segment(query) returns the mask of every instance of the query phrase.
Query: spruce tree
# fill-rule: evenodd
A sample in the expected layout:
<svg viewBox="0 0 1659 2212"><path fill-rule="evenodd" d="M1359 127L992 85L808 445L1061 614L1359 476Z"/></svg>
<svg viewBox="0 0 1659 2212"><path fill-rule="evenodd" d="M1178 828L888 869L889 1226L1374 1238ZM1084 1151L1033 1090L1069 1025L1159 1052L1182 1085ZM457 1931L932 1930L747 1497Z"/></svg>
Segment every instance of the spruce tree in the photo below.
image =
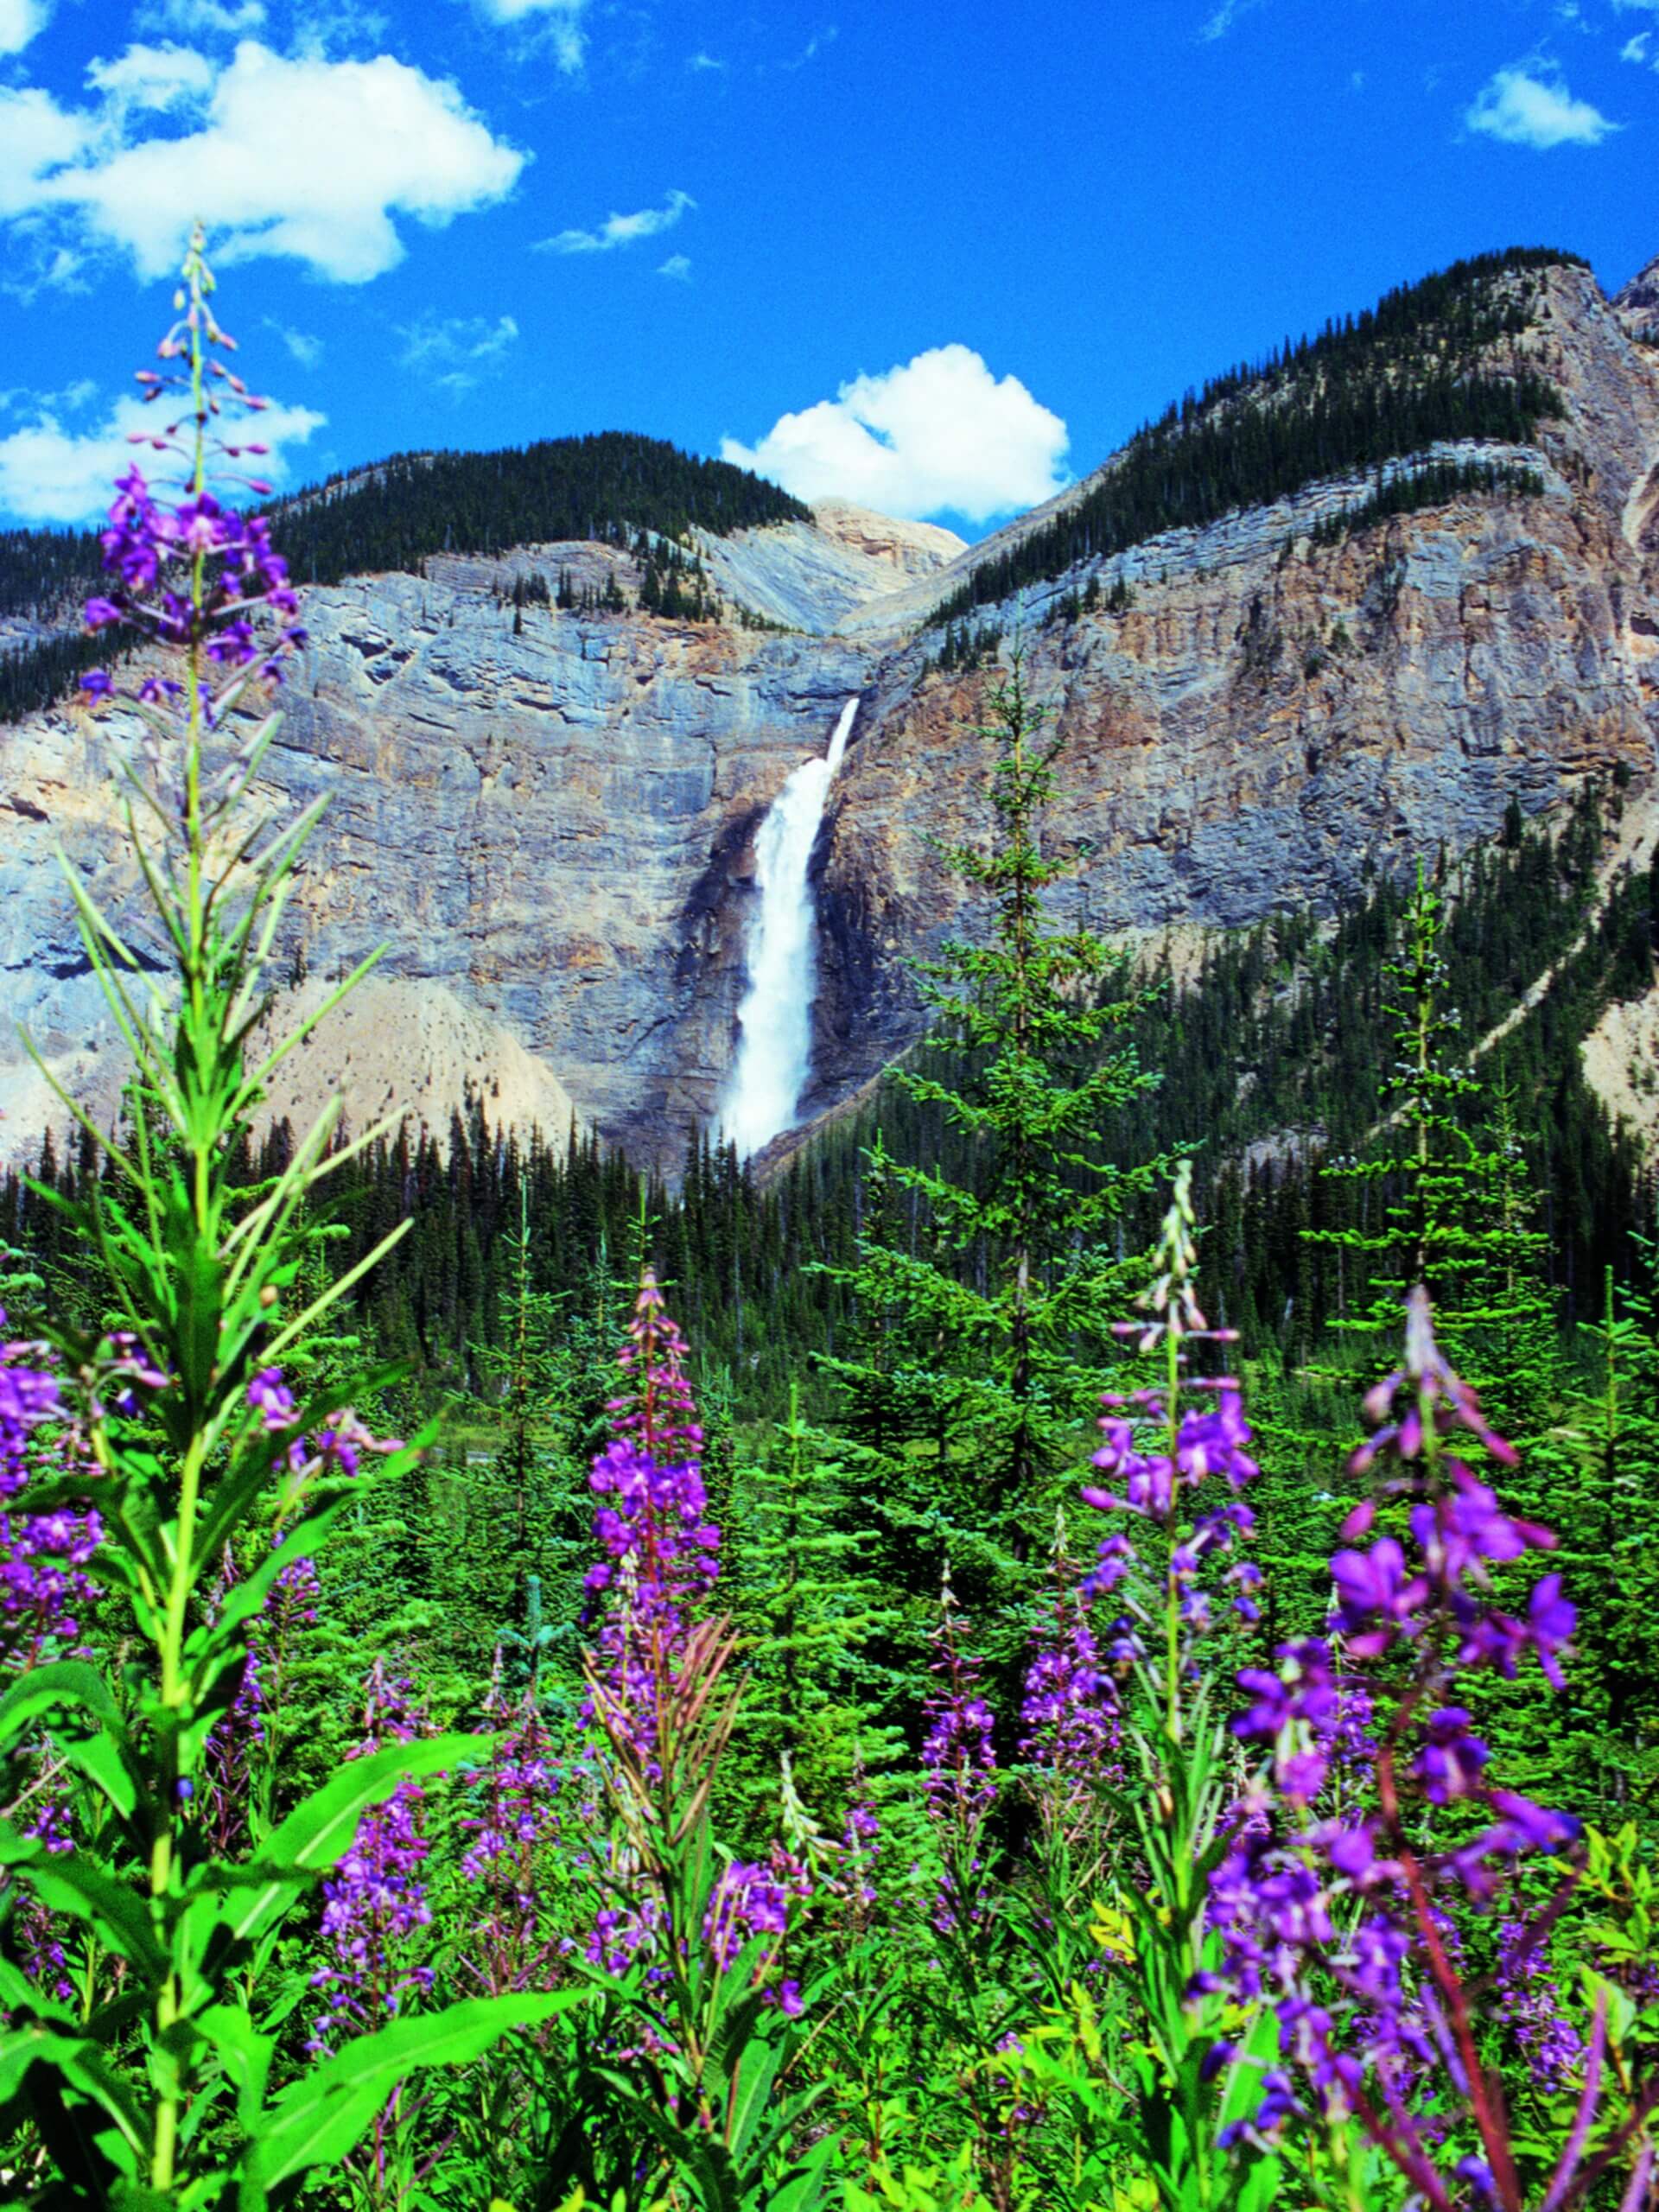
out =
<svg viewBox="0 0 1659 2212"><path fill-rule="evenodd" d="M920 970L923 1000L935 1015L929 1065L897 1067L891 1078L908 1098L936 1111L969 1161L962 1174L875 1155L880 1178L918 1200L935 1248L931 1256L867 1233L854 1267L834 1271L857 1300L903 1321L901 1348L838 1364L848 1427L868 1433L894 1406L927 1404L937 1423L946 1408L970 1439L970 1495L934 1502L970 1508L992 1541L1021 1560L1049 1516L1051 1478L1076 1455L1076 1429L1100 1386L1110 1325L1124 1303L1126 1271L1114 1245L1128 1205L1168 1170L1162 1160L1126 1166L1112 1156L1108 1133L1113 1117L1153 1080L1121 1033L1142 1001L1126 982L1124 960L1088 929L1058 926L1044 899L1068 869L1044 849L1062 736L1026 690L1022 655L1016 648L992 691L982 736L996 749L988 791L994 827L988 851L968 843L943 849L950 867L989 907L984 940L950 939Z"/></svg>
<svg viewBox="0 0 1659 2212"><path fill-rule="evenodd" d="M1323 1173L1370 1190L1375 1201L1368 1219L1300 1231L1307 1244L1333 1248L1357 1264L1360 1280L1352 1305L1329 1325L1338 1335L1364 1339L1369 1357L1390 1356L1407 1294L1419 1282L1430 1292L1440 1342L1465 1379L1483 1391L1496 1418L1521 1436L1535 1432L1547 1420L1559 1369L1554 1301L1541 1276L1548 1239L1535 1224L1536 1203L1520 1129L1516 1091L1501 1078L1487 1109L1481 1082L1464 1054L1460 1017L1447 1003L1447 967L1440 948L1446 921L1445 902L1421 865L1404 915L1405 949L1383 971L1391 982L1396 1052L1391 1103L1370 1157L1330 1161Z"/></svg>
<svg viewBox="0 0 1659 2212"><path fill-rule="evenodd" d="M772 1427L753 1462L737 1466L725 1547L727 1570L735 1586L734 1623L749 1651L738 1787L752 1803L776 1796L781 1758L787 1754L804 1796L819 1807L845 1797L855 1747L867 1761L898 1746L885 1743L880 1714L892 1700L890 1686L871 1649L891 1630L898 1614L872 1570L873 1536L862 1512L856 1483L825 1438L802 1418L798 1389L791 1389L788 1419Z"/></svg>

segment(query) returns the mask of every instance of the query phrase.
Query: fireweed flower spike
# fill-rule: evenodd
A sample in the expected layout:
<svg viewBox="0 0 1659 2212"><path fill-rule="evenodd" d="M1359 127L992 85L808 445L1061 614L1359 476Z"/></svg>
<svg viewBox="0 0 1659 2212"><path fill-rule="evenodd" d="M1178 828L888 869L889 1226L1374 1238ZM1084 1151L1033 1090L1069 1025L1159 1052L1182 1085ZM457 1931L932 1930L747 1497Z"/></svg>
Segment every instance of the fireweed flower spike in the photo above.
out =
<svg viewBox="0 0 1659 2212"><path fill-rule="evenodd" d="M461 1863L473 1916L461 1970L479 1989L492 1995L540 1986L557 1952L557 1940L546 1928L540 1897L550 1854L561 1839L557 1798L562 1779L544 1722L529 1689L515 1701L503 1688L500 1650L497 1649L483 1715L486 1731L493 1738L486 1766L473 1780L478 1810L464 1815L458 1824L466 1844Z"/></svg>
<svg viewBox="0 0 1659 2212"><path fill-rule="evenodd" d="M18 1342L0 1342L0 1688L11 1669L27 1668L73 1647L95 1592L87 1569L103 1535L97 1512L60 1505L41 1513L17 1510L11 1503L41 1472L70 1472L73 1436L65 1432L66 1409L51 1354L42 1346ZM5 1327L5 1312L0 1308L0 1332Z"/></svg>
<svg viewBox="0 0 1659 2212"><path fill-rule="evenodd" d="M1575 1839L1576 1823L1500 1787L1459 1687L1484 1670L1511 1675L1529 1651L1553 1687L1574 1618L1554 1574L1539 1580L1524 1616L1504 1611L1493 1595L1490 1568L1554 1545L1549 1531L1506 1514L1492 1490L1458 1453L1470 1439L1502 1466L1516 1459L1437 1348L1426 1293L1415 1289L1408 1303L1403 1366L1366 1396L1370 1435L1354 1464L1377 1475L1377 1496L1404 1505L1408 1535L1340 1548L1332 1559L1336 1637L1281 1647L1277 1671L1248 1670L1238 1678L1249 1703L1233 1729L1268 1754L1211 1888L1211 1919L1227 1942L1226 1983L1240 1996L1265 1998L1277 2012L1283 2068L1241 2132L1268 2139L1294 2125L1318 2126L1333 2144L1356 2121L1425 2202L1443 2212L1466 2202L1470 2174L1504 2212L1520 2212L1522 2196L1501 2090L1476 2045L1476 2007L1459 1967L1460 1916L1501 1910L1500 1999L1540 2080L1560 2081L1580 2063L1578 2037L1560 2023L1553 2035L1514 1988L1518 1964L1541 1941L1522 1916L1516 1873L1522 1859L1559 1853ZM1344 1736L1344 1678L1367 1664L1378 1669L1365 1749L1375 1755L1375 1786L1363 1810L1330 1776ZM1584 2107L1548 2201L1560 2207L1593 2178L1585 2161L1605 2026L1600 2015L1583 2066ZM1344 1536L1370 1533L1375 1501L1350 1515ZM1637 2088L1632 2110L1659 2091Z"/></svg>
<svg viewBox="0 0 1659 2212"><path fill-rule="evenodd" d="M1020 1758L1030 1770L1039 1824L1048 1846L1080 1844L1103 1781L1121 1784L1122 1700L1109 1658L1100 1648L1089 1589L1080 1585L1068 1550L1064 1510L1060 1510L1051 1554L1050 1575L1028 1662L1020 1709Z"/></svg>
<svg viewBox="0 0 1659 2212"><path fill-rule="evenodd" d="M991 1711L979 1688L979 1662L962 1646L958 1625L959 1607L952 1590L947 1565L942 1583L939 1622L930 1636L934 1653L929 1666L935 1682L923 1706L927 1729L923 1748L927 1810L937 1840L942 1867L933 1918L940 1933L958 1931L982 1918L985 1829L998 1790Z"/></svg>
<svg viewBox="0 0 1659 2212"><path fill-rule="evenodd" d="M1214 1624L1217 1605L1247 1623L1255 1618L1256 1570L1246 1561L1229 1564L1217 1579L1211 1571L1253 1533L1254 1516L1239 1494L1257 1472L1237 1380L1230 1375L1195 1376L1189 1371L1190 1348L1204 1344L1230 1345L1236 1332L1210 1327L1196 1300L1197 1221L1191 1194L1191 1162L1181 1162L1155 1255L1158 1275L1138 1301L1146 1318L1114 1325L1141 1357L1163 1363L1159 1385L1103 1397L1102 1441L1092 1463L1108 1481L1083 1488L1084 1502L1102 1512L1127 1512L1156 1529L1162 1537L1162 1592L1130 1601L1145 1629L1161 1631L1159 1661L1164 1724L1173 1744L1183 1734L1182 1684L1196 1643ZM1119 1532L1103 1541L1084 1594L1103 1593L1127 1580L1139 1556L1135 1539ZM1114 1658L1144 1658L1137 1630L1123 1623L1109 1651ZM1198 1508L1195 1497L1208 1485L1225 1485L1221 1496Z"/></svg>
<svg viewBox="0 0 1659 2212"><path fill-rule="evenodd" d="M141 644L180 649L186 658L183 680L148 669L130 691L119 692L109 671L92 671L82 689L95 703L124 697L167 734L164 710L181 705L211 729L219 726L251 682L268 692L282 684L285 660L306 641L286 563L272 548L269 522L223 504L209 483L231 479L258 494L270 493L270 484L232 465L269 451L261 440L226 435L238 417L261 413L269 403L253 394L225 359L236 344L214 317L200 228L193 238L178 302L181 313L157 347L163 369L138 372L143 399L161 417L153 430L131 434L131 442L158 458L143 466L136 459L121 479L99 543L108 588L86 602L83 617L90 632L117 629Z"/></svg>
<svg viewBox="0 0 1659 2212"><path fill-rule="evenodd" d="M775 2081L804 1995L786 1957L795 1908L812 1895L805 1830L754 1860L723 1850L709 1810L739 1710L730 1675L736 1645L727 1622L692 1618L718 1572L718 1532L704 1522L700 1433L684 1372L685 1349L646 1270L621 1361L626 1386L612 1408L616 1439L594 1465L601 1570L588 1580L611 1604L586 1668L594 1773L612 1817L611 1834L592 1856L591 1872L604 1898L584 1949L588 1975L602 1978L617 2006L607 2037L608 2077L640 2117L633 2123L638 2141L669 2146L700 2171L713 2145L732 2160L734 2198L760 2192L760 2166L740 2166L751 2127L740 2084ZM787 2126L810 2100L783 2095L776 2120Z"/></svg>
<svg viewBox="0 0 1659 2212"><path fill-rule="evenodd" d="M1255 1619L1256 1570L1239 1555L1255 1522L1242 1494L1257 1473L1239 1384L1218 1355L1235 1332L1210 1325L1197 1294L1198 1230L1188 1162L1181 1162L1155 1249L1153 1281L1116 1330L1154 1379L1103 1397L1096 1480L1081 1493L1090 1509L1121 1518L1083 1584L1094 1648L1122 1689L1122 1785L1103 1776L1099 1792L1122 1843L1102 1864L1091 1967L1122 1983L1134 2016L1144 2023L1147 2059L1136 2066L1154 2137L1171 2146L1159 2194L1166 2203L1209 2203L1222 2168L1229 2044L1237 2019L1206 1975L1220 1948L1211 1928L1207 1874L1224 1852L1225 1735L1214 1713L1215 1672L1231 1629ZM1205 1353L1220 1372L1197 1367Z"/></svg>
<svg viewBox="0 0 1659 2212"><path fill-rule="evenodd" d="M308 2050L326 2051L344 2037L378 2028L432 1985L432 1969L413 1956L418 1933L429 1924L432 1916L421 1871L431 1847L420 1822L424 1794L418 1783L408 1780L359 1818L353 1844L323 1887L321 1935L331 1961L311 1974L311 1986L326 1993L326 2010L314 2019ZM383 1660L376 1660L366 1688L364 1737L348 1757L360 1759L394 1742L407 1743L426 1730L412 1706L410 1683L388 1677Z"/></svg>
<svg viewBox="0 0 1659 2212"><path fill-rule="evenodd" d="M707 1503L700 1462L702 1436L685 1370L685 1341L666 1311L653 1272L645 1268L620 1360L625 1388L610 1403L613 1440L594 1459L590 1482L600 1500L594 1527L602 1556L585 1576L589 1593L613 1599L600 1628L613 1713L626 1713L638 1748L648 1758L653 1754L658 1704L673 1682L692 1617L718 1577L720 1531L704 1518Z"/></svg>

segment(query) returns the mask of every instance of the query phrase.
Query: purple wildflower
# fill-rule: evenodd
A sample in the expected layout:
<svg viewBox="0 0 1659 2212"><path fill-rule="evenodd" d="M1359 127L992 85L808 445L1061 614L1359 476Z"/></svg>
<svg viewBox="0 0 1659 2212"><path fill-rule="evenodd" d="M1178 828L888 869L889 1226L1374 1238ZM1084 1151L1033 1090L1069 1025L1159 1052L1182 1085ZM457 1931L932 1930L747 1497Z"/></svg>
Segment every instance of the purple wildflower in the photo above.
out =
<svg viewBox="0 0 1659 2212"><path fill-rule="evenodd" d="M1472 1433L1502 1465L1515 1459L1435 1346L1427 1299L1419 1289L1409 1301L1405 1366L1365 1400L1374 1435L1354 1465L1389 1469L1383 1494L1409 1500L1408 1542L1383 1535L1365 1551L1345 1547L1332 1559L1339 1649L1350 1662L1390 1658L1391 1701L1344 1714L1332 1648L1319 1642L1281 1647L1276 1670L1247 1669L1238 1678L1249 1706L1233 1726L1242 1738L1272 1747L1271 1764L1236 1821L1234 1847L1211 1884L1211 1916L1227 1952L1226 1980L1238 1994L1273 2003L1293 2094L1266 2099L1248 2129L1265 2137L1301 2107L1294 2083L1333 2126L1356 2119L1422 2198L1448 2212L1468 2175L1440 2171L1435 2156L1459 2114L1471 2122L1501 2202L1517 2202L1506 2125L1487 2093L1460 1967L1455 1904L1489 1904L1510 1882L1520 1855L1560 1851L1577 1833L1572 1821L1492 1784L1491 1755L1458 1694L1459 1676L1486 1669L1511 1675L1524 1649L1535 1649L1551 1682L1574 1615L1553 1574L1537 1583L1524 1622L1498 1611L1490 1600L1489 1568L1554 1543L1548 1532L1506 1514L1491 1488L1444 1448L1452 1437ZM1319 1799L1346 1738L1343 1764L1374 1765L1377 1809L1362 1819L1351 1803L1320 1818ZM1437 1846L1427 1809L1457 1805L1479 1817L1476 1832ZM1568 2030L1536 2062L1560 2069L1577 2044ZM1506 1955L1518 1960L1529 1941L1517 1917L1505 1936ZM1350 1537L1370 1529L1375 1509L1358 1508L1344 1525Z"/></svg>
<svg viewBox="0 0 1659 2212"><path fill-rule="evenodd" d="M123 625L144 641L184 650L204 674L209 664L232 674L219 697L207 696L203 719L215 727L250 677L272 689L283 681L283 662L305 642L286 562L273 549L267 519L244 515L200 484L201 472L228 473L250 489L269 491L269 486L224 467L257 448L227 442L217 426L226 405L257 412L266 405L217 356L232 343L217 324L204 298L198 296L159 348L168 370L140 372L146 402L173 400L182 410L156 435L140 434L135 441L172 460L175 475L152 480L136 460L119 478L100 541L102 563L111 582L83 607L85 624L92 633ZM195 345L204 350L206 389L200 404L192 397L188 357ZM84 677L81 689L92 701L108 700L117 690L106 670ZM146 675L136 696L145 705L168 693L166 679Z"/></svg>
<svg viewBox="0 0 1659 2212"><path fill-rule="evenodd" d="M96 1511L60 1505L41 1514L17 1510L12 1503L36 1476L64 1473L73 1448L73 1430L61 1430L51 1444L39 1432L62 1425L67 1413L44 1348L22 1342L0 1342L0 1666L30 1666L47 1651L73 1646L82 1632L83 1614L96 1592L86 1570L102 1538L102 1526Z"/></svg>
<svg viewBox="0 0 1659 2212"><path fill-rule="evenodd" d="M486 1766L475 1783L479 1810L463 1815L459 1825L467 1841L461 1870L479 1899L463 1968L482 1993L496 1996L542 1985L557 1945L545 1928L541 1900L549 1853L561 1840L557 1802L562 1779L544 1723L528 1691L515 1705L502 1690L500 1655L498 1649L484 1715L486 1726L495 1735Z"/></svg>
<svg viewBox="0 0 1659 2212"><path fill-rule="evenodd" d="M699 1458L702 1434L684 1370L684 1340L666 1312L652 1271L645 1270L626 1342L618 1357L628 1387L611 1404L614 1438L594 1460L589 1482L601 1500L594 1525L602 1556L586 1573L587 1588L614 1599L599 1631L612 1706L606 1725L625 1725L646 1758L654 1758L659 1707L674 1681L692 1616L718 1575L720 1531L705 1518L707 1503Z"/></svg>
<svg viewBox="0 0 1659 2212"><path fill-rule="evenodd" d="M326 1993L326 2010L314 2019L308 2048L314 2052L329 2050L340 2038L380 2027L413 1996L430 1987L433 1972L416 1957L418 1937L432 1919L421 1870L431 1847L420 1826L423 1791L413 1781L403 1781L387 1800L362 1815L351 1847L324 1885L321 1933L331 1961L311 1975L311 1986ZM387 1677L383 1660L377 1660L368 1681L364 1738L349 1756L364 1757L390 1742L407 1742L421 1732L421 1724L410 1705L410 1685Z"/></svg>
<svg viewBox="0 0 1659 2212"><path fill-rule="evenodd" d="M983 1916L980 1898L984 1829L996 1796L996 1766L991 1710L978 1688L979 1662L961 1647L957 1627L957 1606L947 1573L942 1586L940 1623L931 1634L933 1687L924 1704L927 1731L923 1748L927 1810L939 1847L942 1866L933 1917L941 1934L957 1930Z"/></svg>

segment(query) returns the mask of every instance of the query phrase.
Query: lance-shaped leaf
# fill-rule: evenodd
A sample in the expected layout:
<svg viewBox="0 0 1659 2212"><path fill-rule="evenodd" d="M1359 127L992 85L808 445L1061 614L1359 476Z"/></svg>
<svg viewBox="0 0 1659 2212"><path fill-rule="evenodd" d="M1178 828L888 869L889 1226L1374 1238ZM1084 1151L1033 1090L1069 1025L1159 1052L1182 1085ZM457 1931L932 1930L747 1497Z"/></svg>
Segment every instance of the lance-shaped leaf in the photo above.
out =
<svg viewBox="0 0 1659 2212"><path fill-rule="evenodd" d="M10 2116L9 2111L22 2092L27 2100L27 2076L36 2064L49 2067L69 2086L93 2101L114 2125L126 2147L135 2153L147 2147L149 2128L129 2083L110 2065L96 2044L85 2038L60 2034L42 2024L29 2024L0 2034L0 2115Z"/></svg>
<svg viewBox="0 0 1659 2212"><path fill-rule="evenodd" d="M99 1725L119 1728L122 1718L106 1682L96 1669L82 1660L63 1660L39 1667L19 1677L0 1699L0 1746L11 1743L42 1715L52 1711L74 1708L87 1713Z"/></svg>
<svg viewBox="0 0 1659 2212"><path fill-rule="evenodd" d="M349 1848L363 1812L390 1799L402 1780L417 1780L478 1758L486 1738L458 1733L429 1740L395 1745L346 1765L286 1817L267 1839L257 1866L251 1869L223 1909L224 1921L238 1941L251 1941L276 1921L316 1873L332 1867Z"/></svg>
<svg viewBox="0 0 1659 2212"><path fill-rule="evenodd" d="M249 2163L268 2192L311 2167L335 2164L349 2153L397 2085L419 2069L463 2064L475 2059L512 2029L540 2024L588 2001L588 1992L569 1990L548 1994L532 1993L467 2000L434 2014L411 2017L353 2041L296 2085L262 2118Z"/></svg>
<svg viewBox="0 0 1659 2212"><path fill-rule="evenodd" d="M145 1903L135 1891L82 1852L51 1853L39 1839L21 1836L8 1824L9 1832L0 1832L0 1863L10 1866L49 1910L63 1912L93 1924L105 1944L154 1980L166 1972L166 1960L156 1942Z"/></svg>

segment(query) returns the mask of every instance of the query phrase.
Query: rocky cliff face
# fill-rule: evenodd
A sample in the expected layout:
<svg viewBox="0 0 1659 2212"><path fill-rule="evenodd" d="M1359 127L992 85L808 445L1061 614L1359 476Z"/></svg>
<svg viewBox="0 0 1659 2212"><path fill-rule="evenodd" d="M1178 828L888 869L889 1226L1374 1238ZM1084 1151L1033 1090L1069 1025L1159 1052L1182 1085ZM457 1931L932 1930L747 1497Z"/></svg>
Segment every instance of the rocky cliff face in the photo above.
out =
<svg viewBox="0 0 1659 2212"><path fill-rule="evenodd" d="M917 1032L906 959L971 919L928 840L984 835L984 677L929 674L918 622L983 549L834 504L815 519L703 542L703 557L727 604L752 618L708 625L513 608L503 588L517 569L598 582L624 558L606 546L530 548L505 561L434 560L425 578L380 575L308 594L314 647L269 761L274 795L330 798L296 902L314 976L385 944L388 988L362 1018L485 1092L493 1039L503 1111L541 1119L550 1098L667 1166L714 1109L732 1053L758 821L792 768L823 746L845 699L862 702L818 855L822 972L812 1109L846 1096ZM1115 560L1135 594L1128 612L1044 619L1087 569L1032 593L1024 609L1032 690L1052 703L1068 741L1051 839L1087 860L1064 898L1101 928L1242 923L1287 901L1326 902L1375 867L1491 831L1511 794L1535 810L1617 760L1645 773L1659 738L1659 349L1651 341L1659 264L1610 303L1583 270L1550 270L1534 327L1512 343L1561 388L1567 410L1521 456L1544 476L1541 497L1469 497L1323 543L1313 526L1356 487L1328 485L1199 530L1169 532ZM118 732L66 709L0 733L0 1014L25 1020L65 1080L107 1102L118 1067L51 855L56 842L119 908L131 904L107 761ZM0 1041L0 1153L34 1142L46 1097L6 1035ZM424 986L442 1014L425 1047L410 1010ZM385 1088L365 1027L364 1112Z"/></svg>
<svg viewBox="0 0 1659 2212"><path fill-rule="evenodd" d="M1635 337L1629 292L1611 307L1586 270L1551 271L1538 327L1517 345L1562 389L1568 410L1528 455L1546 481L1542 498L1460 499L1325 544L1312 531L1345 493L1327 486L1199 530L1169 533L1103 567L1131 581L1132 609L1046 622L1048 603L1076 587L1085 569L1028 596L1029 689L1052 706L1067 741L1051 841L1086 858L1067 893L1072 911L1102 929L1247 922L1279 904L1321 903L1417 850L1463 847L1496 827L1511 793L1531 812L1562 798L1583 774L1622 761L1638 774L1652 767L1659 725L1659 350ZM823 879L829 936L819 1071L825 1102L914 1033L914 1010L898 958L957 921L960 895L926 839L970 834L982 823L983 677L922 676L920 642L889 652L868 707L871 731L841 785ZM843 622L856 635L894 613L886 600Z"/></svg>

